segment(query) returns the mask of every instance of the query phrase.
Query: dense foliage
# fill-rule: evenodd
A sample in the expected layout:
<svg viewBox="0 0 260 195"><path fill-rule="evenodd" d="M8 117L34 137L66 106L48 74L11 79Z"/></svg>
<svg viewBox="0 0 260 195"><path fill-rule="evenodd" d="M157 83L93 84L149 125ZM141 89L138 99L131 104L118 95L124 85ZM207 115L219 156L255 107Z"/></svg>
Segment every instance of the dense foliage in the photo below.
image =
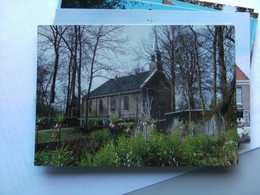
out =
<svg viewBox="0 0 260 195"><path fill-rule="evenodd" d="M71 165L74 159L73 158L71 155L71 152L67 150L67 147L62 147L53 151L48 150L44 150L35 154L35 165L42 166L67 166Z"/></svg>
<svg viewBox="0 0 260 195"><path fill-rule="evenodd" d="M182 137L179 132L172 135L157 134L153 133L147 141L141 134L137 137L126 138L125 136L119 136L116 142L111 138L108 128L95 132L91 133L91 138L79 140L74 140L73 142L68 142L67 145L71 143L71 147L62 147L53 151L49 150L45 150L37 152L35 158L35 165L54 166L70 166L68 165L79 166L130 167L157 166L185 166L189 165L200 166L231 166L237 165L237 160L238 138L236 129L233 129L221 134L217 139L206 135L192 136L188 136Z"/></svg>
<svg viewBox="0 0 260 195"><path fill-rule="evenodd" d="M96 142L98 142L98 144L102 146L106 144L110 139L110 133L109 129L105 128L105 129L92 132L91 135Z"/></svg>
<svg viewBox="0 0 260 195"><path fill-rule="evenodd" d="M217 139L206 135L202 135L195 137L187 136L181 140L180 134L164 136L163 134L154 134L149 137L147 142L141 135L137 138L132 137L128 139L123 136L119 138L116 146L111 142L99 151L93 158L92 162L88 159L89 166L121 166L125 167L134 166L184 166L188 165L203 166L220 166L237 165L237 158L238 140L236 132L237 131L231 130ZM90 158L89 154L87 158Z"/></svg>

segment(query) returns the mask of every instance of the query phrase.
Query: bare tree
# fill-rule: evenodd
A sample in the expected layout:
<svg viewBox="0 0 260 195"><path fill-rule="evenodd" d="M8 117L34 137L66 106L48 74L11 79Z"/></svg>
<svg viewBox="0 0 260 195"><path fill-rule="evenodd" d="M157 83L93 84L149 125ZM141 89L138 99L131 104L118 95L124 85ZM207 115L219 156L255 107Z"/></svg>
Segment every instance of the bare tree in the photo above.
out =
<svg viewBox="0 0 260 195"><path fill-rule="evenodd" d="M43 56L39 56L37 60L37 94L37 98L36 102L37 114L40 115L48 115L49 101L49 95L48 90L50 86L52 78L52 75L50 70L50 65L46 59L47 58L43 58Z"/></svg>
<svg viewBox="0 0 260 195"><path fill-rule="evenodd" d="M69 67L68 74L69 82L68 80L67 105L67 109L66 107L67 113L65 113L69 116L74 116L75 113L72 113L72 107L76 106L75 105L76 99L75 93L76 85L76 80L78 64L77 56L78 50L78 27L76 26L67 26L66 29L66 33L65 33L62 35L60 34L61 37L66 46L66 49L68 49L70 54Z"/></svg>
<svg viewBox="0 0 260 195"><path fill-rule="evenodd" d="M50 121L51 113L51 105L54 103L55 99L55 89L58 71L59 61L60 56L62 51L61 44L61 35L63 35L65 31L65 30L62 26L58 26L54 25L56 26L41 26L40 25L38 34L46 39L48 43L45 44L47 45L51 44L51 48L55 49L54 50L55 58L53 68L52 80L51 87L50 97L49 110L50 108L49 115L49 119Z"/></svg>
<svg viewBox="0 0 260 195"><path fill-rule="evenodd" d="M194 36L194 41L195 57L194 55L195 61L197 72L198 88L200 100L201 104L203 120L204 120L205 114L205 106L204 99L202 93L202 88L201 77L201 73L199 59L199 54L198 50L199 50L197 34L194 29L193 29L191 25L190 27L190 31L191 30Z"/></svg>
<svg viewBox="0 0 260 195"><path fill-rule="evenodd" d="M121 36L125 28L124 26L105 26L102 25L98 26L86 26L86 32L88 35L90 40L88 44L89 52L89 77L87 85L87 93L85 97L86 104L85 119L85 125L88 129L88 115L89 101L90 93L92 88L93 80L96 77L100 76L100 72L104 70L108 73L115 70L115 60L118 54L123 54L125 50L124 51L124 46L127 40L127 39ZM112 64L105 64L110 63Z"/></svg>
<svg viewBox="0 0 260 195"><path fill-rule="evenodd" d="M213 112L216 112L217 104L217 58L216 60L217 56L217 31L215 26L214 28L214 32L213 49L213 81L212 86L213 84L213 89L212 94L213 92L212 106Z"/></svg>
<svg viewBox="0 0 260 195"><path fill-rule="evenodd" d="M163 57L163 61L164 65L163 67L165 75L168 77L170 85L171 103L171 111L175 111L176 108L175 103L176 105L175 94L176 73L177 65L177 57L178 59L180 45L179 44L179 34L180 26L168 26L164 25L166 26L158 26L156 30L157 30L157 35L161 46L164 53Z"/></svg>
<svg viewBox="0 0 260 195"><path fill-rule="evenodd" d="M223 102L227 95L228 86L227 83L227 74L226 67L224 59L225 59L224 54L225 54L224 49L224 42L223 31L223 27L221 26L216 26L216 29L218 37L218 60L220 72L219 71L220 82L221 84L220 89L222 97L222 100Z"/></svg>
<svg viewBox="0 0 260 195"><path fill-rule="evenodd" d="M77 107L77 117L79 117L81 113L80 113L81 97L81 80L82 64L82 40L83 36L82 33L81 26L78 26L78 38L79 48L79 52L78 69L78 76L77 74L78 80L78 90Z"/></svg>

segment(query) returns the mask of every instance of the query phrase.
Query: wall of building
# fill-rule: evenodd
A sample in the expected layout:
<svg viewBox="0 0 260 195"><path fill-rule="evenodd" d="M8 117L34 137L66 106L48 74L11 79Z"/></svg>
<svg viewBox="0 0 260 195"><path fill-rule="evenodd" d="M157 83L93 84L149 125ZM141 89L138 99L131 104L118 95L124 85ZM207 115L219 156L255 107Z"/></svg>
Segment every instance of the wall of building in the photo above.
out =
<svg viewBox="0 0 260 195"><path fill-rule="evenodd" d="M248 81L237 81L236 86L236 87L240 87L242 90L242 109L244 109L250 111L250 82Z"/></svg>
<svg viewBox="0 0 260 195"><path fill-rule="evenodd" d="M142 91L138 92L121 94L112 95L100 98L91 98L92 104L92 110L89 114L89 118L110 118L116 115L120 118L124 119L128 119L135 120L140 114L143 108L144 103L148 94L149 97L153 97L153 101L151 111L152 118L157 119L164 119L164 113L171 111L170 105L170 101L169 84L164 74L160 72L156 72L156 74L150 79L148 83L146 83ZM129 99L129 106L127 111L124 107L124 98L126 95ZM115 98L116 102L116 106L114 111L111 111L111 98ZM103 111L101 114L99 111L100 104L99 106L100 99L104 100L103 101ZM167 88L168 85L168 91L165 87Z"/></svg>
<svg viewBox="0 0 260 195"><path fill-rule="evenodd" d="M152 97L153 99L151 111L151 117L155 119L163 119L165 118L164 114L171 111L171 104L170 93L169 91L170 87L168 82L164 74L162 73L157 72L157 75L154 76L145 87L143 91L144 96L143 94L144 99L146 98L147 94L147 92L150 98Z"/></svg>
<svg viewBox="0 0 260 195"><path fill-rule="evenodd" d="M141 111L142 100L142 96L141 93L132 93L128 94L118 94L116 95L99 98L93 98L91 99L92 103L92 109L90 113L89 111L89 118L110 118L114 116L115 115L123 119L135 119ZM127 111L124 107L124 96L128 96L129 101L128 105L128 109ZM116 104L115 109L113 112L111 109L111 98L115 98ZM100 105L100 101L102 98L103 104L103 112L99 112ZM86 107L86 100L84 100L84 107L83 112L84 110L84 115L85 117Z"/></svg>
<svg viewBox="0 0 260 195"><path fill-rule="evenodd" d="M249 125L250 123L250 84L249 80L243 80L239 81L239 79L236 83L236 87L241 89L242 106L237 106L238 120L238 125Z"/></svg>

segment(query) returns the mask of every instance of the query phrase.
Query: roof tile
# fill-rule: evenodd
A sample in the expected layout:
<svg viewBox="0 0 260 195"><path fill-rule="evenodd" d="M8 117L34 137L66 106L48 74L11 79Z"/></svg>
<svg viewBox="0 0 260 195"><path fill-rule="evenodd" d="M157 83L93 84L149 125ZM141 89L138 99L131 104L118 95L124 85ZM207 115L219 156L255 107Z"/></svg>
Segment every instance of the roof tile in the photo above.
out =
<svg viewBox="0 0 260 195"><path fill-rule="evenodd" d="M121 93L132 91L139 90L142 83L148 78L151 73L152 72L147 71L146 72L136 73L138 74L126 76L108 80L108 81L103 84L94 90L90 93L90 97L93 97L107 95Z"/></svg>
<svg viewBox="0 0 260 195"><path fill-rule="evenodd" d="M250 80L248 78L240 68L236 65L236 80Z"/></svg>

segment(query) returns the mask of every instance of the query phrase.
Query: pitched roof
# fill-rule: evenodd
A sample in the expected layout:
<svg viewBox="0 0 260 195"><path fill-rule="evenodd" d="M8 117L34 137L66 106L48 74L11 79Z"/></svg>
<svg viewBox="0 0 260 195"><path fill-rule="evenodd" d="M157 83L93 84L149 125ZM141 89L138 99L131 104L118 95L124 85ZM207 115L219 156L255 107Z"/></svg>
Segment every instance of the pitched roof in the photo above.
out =
<svg viewBox="0 0 260 195"><path fill-rule="evenodd" d="M145 71L147 72L136 73L138 74L126 76L108 80L108 81L103 84L94 90L90 93L90 97L95 97L107 95L111 95L119 93L124 93L132 91L136 91L142 88L143 86L142 84L151 78L151 77L154 72L153 72Z"/></svg>
<svg viewBox="0 0 260 195"><path fill-rule="evenodd" d="M248 78L240 68L236 65L236 80L250 80Z"/></svg>

